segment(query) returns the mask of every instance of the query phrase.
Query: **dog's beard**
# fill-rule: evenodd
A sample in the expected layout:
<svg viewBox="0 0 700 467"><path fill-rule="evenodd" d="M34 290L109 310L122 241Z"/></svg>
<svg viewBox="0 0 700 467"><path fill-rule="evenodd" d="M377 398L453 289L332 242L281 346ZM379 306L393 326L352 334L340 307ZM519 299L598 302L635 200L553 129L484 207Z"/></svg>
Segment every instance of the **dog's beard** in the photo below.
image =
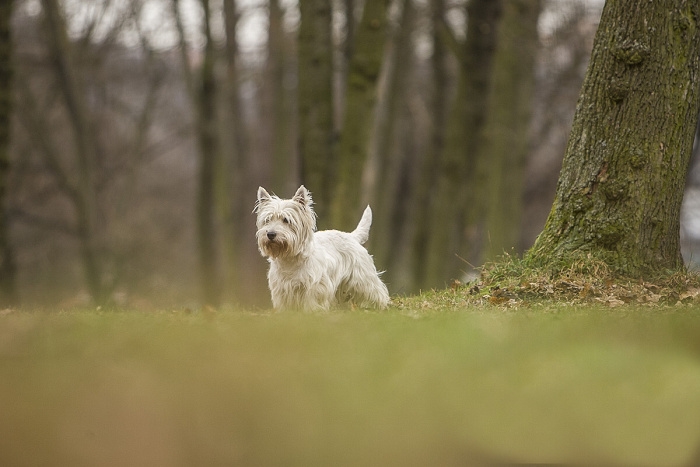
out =
<svg viewBox="0 0 700 467"><path fill-rule="evenodd" d="M283 258L291 258L303 255L308 246L309 238L301 235L294 231L287 231L283 233L278 230L275 238L271 241L267 236L267 231L263 227L258 234L258 246L260 251L263 256L274 259Z"/></svg>
<svg viewBox="0 0 700 467"><path fill-rule="evenodd" d="M271 240L263 239L260 244L260 249L263 254L268 257L275 258L281 257L287 255L289 250L287 242L282 240Z"/></svg>

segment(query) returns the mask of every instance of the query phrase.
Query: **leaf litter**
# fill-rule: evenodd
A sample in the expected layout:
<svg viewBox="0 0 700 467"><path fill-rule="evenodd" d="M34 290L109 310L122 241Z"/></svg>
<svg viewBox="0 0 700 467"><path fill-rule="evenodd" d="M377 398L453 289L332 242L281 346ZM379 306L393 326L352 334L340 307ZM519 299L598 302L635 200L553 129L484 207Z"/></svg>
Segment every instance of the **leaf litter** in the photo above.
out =
<svg viewBox="0 0 700 467"><path fill-rule="evenodd" d="M700 304L700 274L692 271L678 272L655 277L636 278L622 277L611 272L604 263L588 260L556 271L528 267L525 261L507 255L499 261L482 266L479 278L465 283L453 279L447 289L419 294L420 308L424 310L435 310L468 306L488 305L505 308L516 308L547 303L557 303L571 305L601 305L612 308L630 305L648 307L663 307ZM410 297L404 298L396 297L393 304L399 308L411 307L413 301Z"/></svg>

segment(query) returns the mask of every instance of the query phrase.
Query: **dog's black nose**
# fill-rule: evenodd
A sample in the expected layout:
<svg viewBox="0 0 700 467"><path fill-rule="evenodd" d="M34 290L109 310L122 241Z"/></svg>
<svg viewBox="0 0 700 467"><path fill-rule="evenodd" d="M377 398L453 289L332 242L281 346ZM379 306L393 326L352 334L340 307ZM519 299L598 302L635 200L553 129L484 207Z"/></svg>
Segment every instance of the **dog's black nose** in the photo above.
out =
<svg viewBox="0 0 700 467"><path fill-rule="evenodd" d="M268 239L270 240L274 240L277 234L273 231L269 231L267 234Z"/></svg>

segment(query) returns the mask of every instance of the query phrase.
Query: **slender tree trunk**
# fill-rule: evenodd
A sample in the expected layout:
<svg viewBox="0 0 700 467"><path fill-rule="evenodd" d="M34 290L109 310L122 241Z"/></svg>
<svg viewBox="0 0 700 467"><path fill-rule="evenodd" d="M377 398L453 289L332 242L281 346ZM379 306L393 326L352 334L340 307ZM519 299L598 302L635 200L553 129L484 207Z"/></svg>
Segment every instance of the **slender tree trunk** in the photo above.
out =
<svg viewBox="0 0 700 467"><path fill-rule="evenodd" d="M377 96L377 85L380 73L386 37L388 0L374 0L365 2L362 18L355 39L353 54L350 64L345 99L345 109L338 152L338 160L331 213L332 227L344 230L350 230L355 227L360 217L361 180L369 146L369 140L374 120L375 105Z"/></svg>
<svg viewBox="0 0 700 467"><path fill-rule="evenodd" d="M326 216L331 201L332 169L334 154L333 69L332 14L331 2L324 0L300 0L299 4L301 16L298 43L298 72L299 76L298 95L299 123L299 152L301 159L302 182L314 195L316 202L315 209L319 217L320 226L329 221Z"/></svg>
<svg viewBox="0 0 700 467"><path fill-rule="evenodd" d="M684 269L679 246L679 218L685 180L700 108L700 3L694 0L658 0L650 3L631 0L608 0L603 11L586 77L581 92L552 209L543 231L526 257L532 263L557 268L566 267L572 260L593 258L604 261L614 272L634 276Z"/></svg>
<svg viewBox="0 0 700 467"><path fill-rule="evenodd" d="M8 192L8 179L11 166L9 150L10 136L10 125L12 109L12 79L13 75L11 23L13 0L0 3L0 306L7 306L16 303L16 289L15 285L16 269L14 254L9 233L9 217L7 204Z"/></svg>
<svg viewBox="0 0 700 467"><path fill-rule="evenodd" d="M244 255L249 252L246 233L254 228L254 224L246 222L249 217L250 209L246 202L246 194L253 192L254 186L248 182L247 174L250 169L248 161L248 134L240 96L239 52L237 34L239 15L235 0L224 0L224 15L226 34L225 52L226 64L226 74L225 89L226 93L225 120L226 129L222 134L222 139L227 137L224 150L222 141L218 203L221 213L222 224L223 247L225 252L227 277L226 290L230 298L247 301L253 297L247 297L254 287L247 283L247 278L253 275L243 271Z"/></svg>
<svg viewBox="0 0 700 467"><path fill-rule="evenodd" d="M225 52L226 60L226 77L228 105L230 112L232 138L233 144L231 159L235 161L232 165L236 168L236 172L244 173L246 156L248 149L248 143L247 134L240 95L239 83L240 79L239 66L239 49L237 39L238 23L240 15L237 11L237 0L224 0L224 15L226 34Z"/></svg>
<svg viewBox="0 0 700 467"><path fill-rule="evenodd" d="M272 186L281 192L286 192L297 188L298 178L294 172L295 162L289 142L292 119L289 93L285 90L285 77L289 54L286 48L286 39L283 24L283 11L278 0L268 0L268 33L266 77L266 113L267 123L270 127L268 134L272 164Z"/></svg>
<svg viewBox="0 0 700 467"><path fill-rule="evenodd" d="M461 265L456 261L455 253L461 250L460 246L465 240L465 228L468 220L478 208L483 182L475 173L481 153L480 138L486 115L487 102L490 88L498 25L501 18L502 4L501 0L473 0L469 3L466 37L463 48L458 50L460 73L456 98L451 110L446 132L445 150L440 159L438 177L433 180L427 180L418 199L423 211L416 223L418 230L415 243L416 259L414 268L417 285L421 287L441 286L456 273ZM423 174L429 173L430 167L425 167Z"/></svg>
<svg viewBox="0 0 700 467"><path fill-rule="evenodd" d="M449 113L446 109L449 107L447 90L446 48L441 36L445 12L445 0L432 0L433 45L432 68L433 75L431 111L432 123L430 131L431 139L424 162L418 198L420 209L417 213L417 219L415 232L416 250L414 269L417 284L426 285L433 280L426 279L440 275L437 269L444 269L446 254L451 248L445 244L454 225L454 217L448 216L448 211L452 212L455 205L455 199L443 199L457 187L453 182L459 182L449 170L454 169L445 158L446 125Z"/></svg>
<svg viewBox="0 0 700 467"><path fill-rule="evenodd" d="M200 299L203 305L218 306L221 301L221 277L217 251L218 242L216 202L217 185L221 191L221 180L216 178L216 171L220 166L216 103L218 95L214 69L216 57L211 29L210 0L199 0L203 15L204 53L197 81L188 56L186 39L180 9L180 0L172 0L172 9L179 40L179 49L186 90L195 109L194 123L199 150L196 214L197 247L198 251L200 288ZM225 13L231 13L231 4L225 5Z"/></svg>
<svg viewBox="0 0 700 467"><path fill-rule="evenodd" d="M483 153L481 160L485 166L481 173L487 174L486 201L486 225L487 239L485 247L485 260L492 260L517 245L519 237L522 208L522 198L526 157L530 148L530 121L534 83L534 65L538 42L537 24L541 7L540 0L512 0L504 3L503 17L499 27L496 53L494 58L492 83L487 117L484 128Z"/></svg>
<svg viewBox="0 0 700 467"><path fill-rule="evenodd" d="M340 121L345 109L345 97L343 92L338 92L338 90L345 90L347 87L347 81L349 66L353 53L356 28L355 9L356 4L355 0L342 0L342 10L345 20L343 42L339 46L336 51L339 63L336 69L337 76L335 98L336 109L335 107L336 125Z"/></svg>
<svg viewBox="0 0 700 467"><path fill-rule="evenodd" d="M204 16L205 48L197 96L198 114L197 124L200 153L199 164L197 210L197 223L202 303L218 307L221 299L221 287L217 254L217 243L215 199L216 171L219 147L218 146L216 108L217 91L214 73L215 55L213 39L211 33L209 0L201 0Z"/></svg>
<svg viewBox="0 0 700 467"><path fill-rule="evenodd" d="M387 58L386 75L383 79L375 125L372 134L368 160L363 177L365 184L363 191L363 204L371 202L374 215L369 247L379 268L387 271L385 278L391 284L392 264L397 251L398 240L408 231L401 224L399 203L406 195L400 191L400 182L402 174L401 164L406 159L405 155L391 149L391 143L395 136L398 124L397 119L405 102L407 84L411 68L414 63L412 35L415 29L416 12L412 0L403 0L400 21L392 42L391 51Z"/></svg>
<svg viewBox="0 0 700 467"><path fill-rule="evenodd" d="M94 175L94 165L97 159L98 150L91 118L85 98L81 92L81 88L71 56L71 47L64 18L57 0L41 0L50 39L50 45L60 89L66 104L75 139L78 174L78 185L75 207L77 215L77 230L80 243L81 256L89 292L93 300L98 303L105 302L109 297L108 287L104 284L101 261L98 250L96 218L97 214L96 194Z"/></svg>

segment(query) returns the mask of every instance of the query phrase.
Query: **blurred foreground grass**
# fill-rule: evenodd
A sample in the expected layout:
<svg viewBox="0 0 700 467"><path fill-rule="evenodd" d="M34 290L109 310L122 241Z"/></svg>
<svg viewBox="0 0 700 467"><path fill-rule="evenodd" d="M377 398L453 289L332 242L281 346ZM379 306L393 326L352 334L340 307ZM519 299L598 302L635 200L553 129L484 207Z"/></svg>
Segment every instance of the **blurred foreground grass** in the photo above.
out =
<svg viewBox="0 0 700 467"><path fill-rule="evenodd" d="M541 306L518 312L489 307L422 315L404 310L375 313L341 311L325 314L253 314L233 311L204 314L117 312L12 312L0 317L0 465L147 466L233 465L356 466L500 465L514 463L555 463L650 466L691 464L700 442L700 307L653 309Z"/></svg>

